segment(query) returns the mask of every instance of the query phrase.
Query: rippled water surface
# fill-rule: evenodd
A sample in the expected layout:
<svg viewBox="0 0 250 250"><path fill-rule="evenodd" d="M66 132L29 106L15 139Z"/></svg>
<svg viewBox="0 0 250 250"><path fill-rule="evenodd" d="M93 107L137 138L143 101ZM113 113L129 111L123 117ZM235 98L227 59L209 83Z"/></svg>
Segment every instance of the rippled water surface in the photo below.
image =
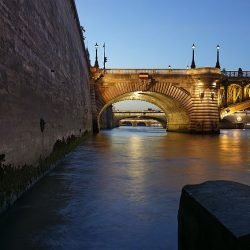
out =
<svg viewBox="0 0 250 250"><path fill-rule="evenodd" d="M57 168L39 182L33 189L28 192L7 212L0 216L0 250L23 249L35 249L39 250L58 249L68 250L73 249L162 249L177 250L177 214L181 189L183 185L199 183L209 180L224 179L238 181L250 185L250 130L222 130L220 135L212 136L206 136L170 133L158 128L135 128L123 127L98 134L87 139L84 144L76 149L61 162Z"/></svg>

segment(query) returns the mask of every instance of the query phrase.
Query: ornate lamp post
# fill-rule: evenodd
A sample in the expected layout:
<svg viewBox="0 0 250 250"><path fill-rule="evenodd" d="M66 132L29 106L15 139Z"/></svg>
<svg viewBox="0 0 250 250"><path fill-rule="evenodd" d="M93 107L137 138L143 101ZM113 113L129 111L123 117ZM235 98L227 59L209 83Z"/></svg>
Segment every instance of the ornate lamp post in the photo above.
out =
<svg viewBox="0 0 250 250"><path fill-rule="evenodd" d="M98 57L97 53L99 45L96 43L95 46L96 52L95 63L94 67L97 68L99 68Z"/></svg>
<svg viewBox="0 0 250 250"><path fill-rule="evenodd" d="M193 44L192 47L192 61L191 66L192 70L194 68L196 68L195 61L195 57L194 53L195 49L195 44Z"/></svg>
<svg viewBox="0 0 250 250"><path fill-rule="evenodd" d="M220 69L219 57L219 53L220 47L218 44L216 48L217 48L217 59L216 66L215 67Z"/></svg>

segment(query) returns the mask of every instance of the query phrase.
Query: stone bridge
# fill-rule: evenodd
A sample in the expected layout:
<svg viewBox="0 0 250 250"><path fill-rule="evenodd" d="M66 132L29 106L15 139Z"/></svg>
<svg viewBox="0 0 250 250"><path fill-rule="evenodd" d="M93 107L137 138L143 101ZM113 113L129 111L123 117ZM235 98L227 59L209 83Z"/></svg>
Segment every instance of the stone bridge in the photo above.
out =
<svg viewBox="0 0 250 250"><path fill-rule="evenodd" d="M100 127L100 121L103 111L116 102L126 100L141 100L149 102L159 107L165 114L168 131L172 131L196 133L218 133L220 119L231 113L250 107L249 89L250 77L250 72L245 72L229 71L223 72L218 68L204 67L206 68L184 69L113 69L103 70L96 68L92 68L93 84L95 91L96 106L95 121L97 127Z"/></svg>
<svg viewBox="0 0 250 250"><path fill-rule="evenodd" d="M161 124L163 128L167 128L166 127L167 122L165 113L162 111L149 110L141 111L122 111L114 110L113 113L114 122L114 126L119 126L121 120L124 121L124 119L133 121L135 120L137 124L139 121L143 121L148 127L152 122L152 121L156 121Z"/></svg>
<svg viewBox="0 0 250 250"><path fill-rule="evenodd" d="M120 119L119 126L131 126L135 127L139 126L152 127L160 127L164 125L158 124L160 123L155 120L147 118L147 119L138 118L140 119L134 118L129 118L121 120Z"/></svg>

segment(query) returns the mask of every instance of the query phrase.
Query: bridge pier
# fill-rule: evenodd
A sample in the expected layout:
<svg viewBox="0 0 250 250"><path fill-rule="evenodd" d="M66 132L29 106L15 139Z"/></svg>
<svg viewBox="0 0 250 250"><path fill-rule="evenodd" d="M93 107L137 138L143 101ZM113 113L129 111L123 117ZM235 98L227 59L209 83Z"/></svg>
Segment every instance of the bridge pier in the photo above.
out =
<svg viewBox="0 0 250 250"><path fill-rule="evenodd" d="M208 99L210 99L210 91L204 91L204 96L203 100L200 100L200 98L194 98L194 103L192 108L192 112L190 116L190 127L189 129L191 133L219 133L219 111L217 105L217 99L216 97L213 101Z"/></svg>
<svg viewBox="0 0 250 250"><path fill-rule="evenodd" d="M98 127L101 129L111 129L115 127L113 116L112 107L112 105L111 105L105 109L101 115L100 118Z"/></svg>
<svg viewBox="0 0 250 250"><path fill-rule="evenodd" d="M91 102L92 118L92 129L93 133L99 133L99 128L97 112L96 96L95 89L95 83L94 81L90 79L90 86Z"/></svg>
<svg viewBox="0 0 250 250"><path fill-rule="evenodd" d="M204 72L194 69L189 73L194 74L193 78L194 82L192 92L191 91L192 99L192 105L190 115L190 124L189 131L192 133L209 133L213 134L220 133L219 124L218 93L219 86L218 82L220 79L216 73L207 75L202 73Z"/></svg>
<svg viewBox="0 0 250 250"><path fill-rule="evenodd" d="M190 132L189 127L187 124L167 124L166 129L166 131L171 132L177 132L184 133L188 133Z"/></svg>
<svg viewBox="0 0 250 250"><path fill-rule="evenodd" d="M100 130L98 124L98 120L96 116L95 119L94 117L92 121L93 125L92 124L93 133L95 134L99 133Z"/></svg>
<svg viewBox="0 0 250 250"><path fill-rule="evenodd" d="M136 127L137 126L137 122L133 121L131 122L133 127Z"/></svg>

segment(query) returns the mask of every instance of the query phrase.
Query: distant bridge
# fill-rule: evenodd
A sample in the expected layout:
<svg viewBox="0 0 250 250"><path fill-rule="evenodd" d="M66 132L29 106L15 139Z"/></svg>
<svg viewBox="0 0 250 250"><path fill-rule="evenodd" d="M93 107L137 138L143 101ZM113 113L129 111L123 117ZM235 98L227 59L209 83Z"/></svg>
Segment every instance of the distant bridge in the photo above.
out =
<svg viewBox="0 0 250 250"><path fill-rule="evenodd" d="M139 118L141 119L132 118L128 118L126 119L120 120L119 125L120 126L132 126L134 127L138 126L155 127L162 127L162 124L161 124L155 120L149 119L143 119Z"/></svg>
<svg viewBox="0 0 250 250"><path fill-rule="evenodd" d="M166 128L167 121L165 113L162 111L149 110L143 111L122 111L114 110L113 112L114 118L114 122L115 126L117 126L122 123L119 122L127 120L125 121L131 120L131 124L133 121L134 120L136 120L136 123L143 120L144 123L148 126L149 126L149 124L153 123L153 120L156 121L161 124L163 128Z"/></svg>

